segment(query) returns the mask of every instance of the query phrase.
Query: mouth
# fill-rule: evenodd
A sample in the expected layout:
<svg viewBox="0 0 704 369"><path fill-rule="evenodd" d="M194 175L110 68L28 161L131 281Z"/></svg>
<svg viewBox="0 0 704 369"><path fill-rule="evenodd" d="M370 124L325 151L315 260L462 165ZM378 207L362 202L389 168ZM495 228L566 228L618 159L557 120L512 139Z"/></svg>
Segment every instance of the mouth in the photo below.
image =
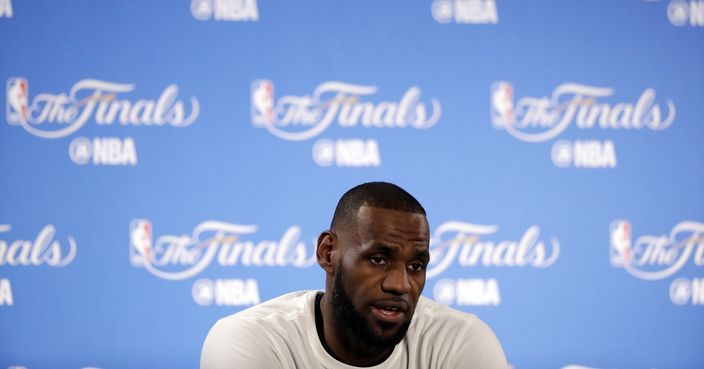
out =
<svg viewBox="0 0 704 369"><path fill-rule="evenodd" d="M371 306L371 310L372 314L377 320L388 323L398 323L404 320L408 309L406 304L402 302L379 302L381 303L376 303Z"/></svg>

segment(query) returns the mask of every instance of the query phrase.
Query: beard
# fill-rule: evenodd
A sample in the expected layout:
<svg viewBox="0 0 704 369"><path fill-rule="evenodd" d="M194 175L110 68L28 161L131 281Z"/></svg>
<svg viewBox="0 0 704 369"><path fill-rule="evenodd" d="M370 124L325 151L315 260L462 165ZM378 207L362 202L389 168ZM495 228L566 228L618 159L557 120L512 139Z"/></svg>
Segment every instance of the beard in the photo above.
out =
<svg viewBox="0 0 704 369"><path fill-rule="evenodd" d="M370 348L388 348L396 345L403 340L410 325L411 320L404 322L397 328L395 333L390 332L397 325L384 322L378 322L379 325L386 334L379 335L374 332L365 318L355 309L354 305L345 288L345 281L343 269L340 267L335 279L331 294L331 302L337 321L351 332Z"/></svg>

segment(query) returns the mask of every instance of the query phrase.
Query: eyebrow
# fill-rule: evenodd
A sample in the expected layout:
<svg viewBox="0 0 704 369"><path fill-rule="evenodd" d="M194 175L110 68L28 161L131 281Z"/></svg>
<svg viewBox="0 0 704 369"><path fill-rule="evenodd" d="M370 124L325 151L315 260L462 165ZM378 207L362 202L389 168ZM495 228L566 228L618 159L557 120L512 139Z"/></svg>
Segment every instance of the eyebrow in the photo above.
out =
<svg viewBox="0 0 704 369"><path fill-rule="evenodd" d="M415 257L421 259L425 260L429 260L430 259L430 255L428 251L426 250L420 251L422 250L416 250Z"/></svg>
<svg viewBox="0 0 704 369"><path fill-rule="evenodd" d="M389 255L397 253L400 247L396 246L391 246L383 244L378 244L374 246L368 251L373 252L377 252ZM430 260L430 253L426 250L420 250L416 249L415 251L414 258L417 258L426 260Z"/></svg>
<svg viewBox="0 0 704 369"><path fill-rule="evenodd" d="M399 248L398 246L394 247L383 244L377 244L373 246L372 246L369 251L372 252L378 252L386 254L392 254L397 253Z"/></svg>

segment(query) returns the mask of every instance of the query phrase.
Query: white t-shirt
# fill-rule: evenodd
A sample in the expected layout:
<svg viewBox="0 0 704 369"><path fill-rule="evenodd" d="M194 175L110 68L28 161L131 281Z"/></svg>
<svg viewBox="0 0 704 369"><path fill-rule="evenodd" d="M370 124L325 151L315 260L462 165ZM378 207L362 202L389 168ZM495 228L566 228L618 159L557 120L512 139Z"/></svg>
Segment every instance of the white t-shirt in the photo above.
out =
<svg viewBox="0 0 704 369"><path fill-rule="evenodd" d="M315 303L317 291L301 291L287 294L219 320L211 329L204 343L201 355L201 369L314 369L318 368L333 369L350 369L359 368L339 362L325 350L317 334L315 319ZM391 355L383 363L366 369L456 369L463 368L486 369L506 369L508 365L502 347L491 329L474 315L457 311L421 296L405 338L394 349Z"/></svg>

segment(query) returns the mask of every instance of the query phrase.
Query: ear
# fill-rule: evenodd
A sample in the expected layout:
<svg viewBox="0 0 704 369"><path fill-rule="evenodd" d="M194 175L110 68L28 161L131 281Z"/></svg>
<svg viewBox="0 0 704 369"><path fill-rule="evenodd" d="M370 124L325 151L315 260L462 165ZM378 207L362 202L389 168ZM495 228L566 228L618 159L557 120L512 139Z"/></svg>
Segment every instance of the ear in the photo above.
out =
<svg viewBox="0 0 704 369"><path fill-rule="evenodd" d="M316 255L318 263L327 273L333 274L337 264L335 253L337 250L337 237L331 230L326 230L319 235L317 243Z"/></svg>

